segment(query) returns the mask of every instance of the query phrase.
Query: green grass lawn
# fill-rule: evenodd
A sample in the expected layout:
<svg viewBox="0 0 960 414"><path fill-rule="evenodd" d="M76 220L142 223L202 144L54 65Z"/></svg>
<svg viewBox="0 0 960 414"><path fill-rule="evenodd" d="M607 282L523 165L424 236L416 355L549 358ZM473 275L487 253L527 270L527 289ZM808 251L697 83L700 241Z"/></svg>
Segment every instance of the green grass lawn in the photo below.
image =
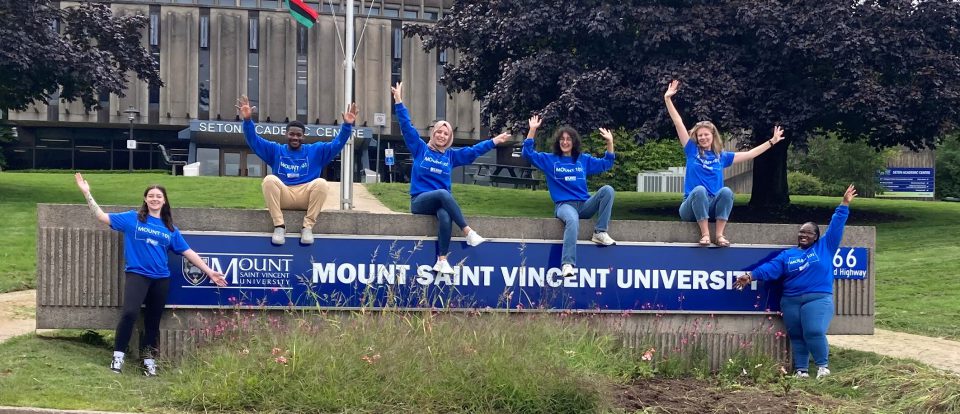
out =
<svg viewBox="0 0 960 414"><path fill-rule="evenodd" d="M859 199L854 202L850 224L864 224L863 215L897 217L885 222L869 219L866 224L876 225L878 234L876 258L877 272L876 313L878 326L899 331L960 339L960 272L953 263L960 257L960 245L953 240L960 230L960 203L930 202L872 199ZM83 203L82 197L74 185L72 173L0 173L0 247L0 292L32 288L35 283L36 203ZM172 177L160 174L92 174L87 176L99 204L140 204L144 187L151 182L166 185L173 206L262 208L259 181L248 178L209 177ZM454 192L466 215L492 216L552 217L552 204L546 191L518 190L455 184ZM613 215L614 219L638 219L675 220L679 194L645 194L618 192ZM375 184L367 188L391 209L409 212L408 184ZM818 215L839 203L839 197L793 197L794 205L818 210ZM738 196L733 219L747 201L747 196ZM797 215L804 218L802 210Z"/></svg>

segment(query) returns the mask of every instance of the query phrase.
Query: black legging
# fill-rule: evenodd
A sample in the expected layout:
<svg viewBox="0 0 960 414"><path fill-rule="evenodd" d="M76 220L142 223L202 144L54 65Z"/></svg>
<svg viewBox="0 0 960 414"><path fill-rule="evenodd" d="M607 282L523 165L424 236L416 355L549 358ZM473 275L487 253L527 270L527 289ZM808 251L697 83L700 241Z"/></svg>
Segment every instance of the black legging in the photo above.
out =
<svg viewBox="0 0 960 414"><path fill-rule="evenodd" d="M150 357L156 355L160 323L169 290L169 277L156 279L147 277L139 274L127 272L126 274L121 318L117 326L114 351L125 352L131 338L133 329L140 312L141 304L145 304L145 318L144 323L145 333L140 350Z"/></svg>

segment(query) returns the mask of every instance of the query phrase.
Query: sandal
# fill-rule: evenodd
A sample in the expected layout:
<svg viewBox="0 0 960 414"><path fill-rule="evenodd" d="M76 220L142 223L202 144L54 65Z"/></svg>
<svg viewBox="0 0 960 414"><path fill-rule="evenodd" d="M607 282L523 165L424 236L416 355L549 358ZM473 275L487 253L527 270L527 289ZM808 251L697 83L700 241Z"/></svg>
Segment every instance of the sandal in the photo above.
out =
<svg viewBox="0 0 960 414"><path fill-rule="evenodd" d="M699 245L702 246L709 246L711 243L710 236L708 235L702 235L701 239L699 241Z"/></svg>
<svg viewBox="0 0 960 414"><path fill-rule="evenodd" d="M720 247L729 247L731 243L723 236L725 235L718 235L717 238L716 244Z"/></svg>

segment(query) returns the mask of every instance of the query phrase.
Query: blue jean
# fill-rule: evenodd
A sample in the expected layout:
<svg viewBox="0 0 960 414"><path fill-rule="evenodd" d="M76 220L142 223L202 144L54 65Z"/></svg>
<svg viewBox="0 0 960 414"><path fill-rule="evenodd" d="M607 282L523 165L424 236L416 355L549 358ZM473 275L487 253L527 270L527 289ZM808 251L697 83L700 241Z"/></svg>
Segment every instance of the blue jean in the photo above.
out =
<svg viewBox="0 0 960 414"><path fill-rule="evenodd" d="M556 217L564 222L564 231L561 264L567 264L576 265L576 244L579 231L579 219L588 219L599 213L595 228L595 232L605 232L609 225L615 193L612 187L607 185L602 187L586 201L569 201L557 203L555 211Z"/></svg>
<svg viewBox="0 0 960 414"><path fill-rule="evenodd" d="M794 369L807 371L811 353L815 363L819 367L828 365L828 355L829 351L826 335L829 325L834 313L833 295L829 293L810 293L797 296L784 296L781 300L781 310L791 343Z"/></svg>
<svg viewBox="0 0 960 414"><path fill-rule="evenodd" d="M411 213L425 215L436 215L438 226L438 256L446 256L449 251L452 227L452 222L454 222L462 229L468 226L459 206L448 190L440 189L417 194L411 201Z"/></svg>
<svg viewBox="0 0 960 414"><path fill-rule="evenodd" d="M732 190L727 187L723 187L716 195L711 197L704 186L696 186L688 195L679 208L679 213L682 221L702 221L711 218L724 221L728 220L733 207L734 199Z"/></svg>

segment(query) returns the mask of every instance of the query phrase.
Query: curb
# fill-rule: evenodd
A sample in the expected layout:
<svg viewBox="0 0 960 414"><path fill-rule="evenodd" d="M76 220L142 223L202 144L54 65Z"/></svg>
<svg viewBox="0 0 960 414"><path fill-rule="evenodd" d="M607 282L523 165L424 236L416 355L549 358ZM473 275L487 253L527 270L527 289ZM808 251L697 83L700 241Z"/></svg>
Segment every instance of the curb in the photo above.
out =
<svg viewBox="0 0 960 414"><path fill-rule="evenodd" d="M0 414L59 414L63 413L76 414L123 414L116 412L95 411L83 410L67 410L29 407L18 407L0 406Z"/></svg>

